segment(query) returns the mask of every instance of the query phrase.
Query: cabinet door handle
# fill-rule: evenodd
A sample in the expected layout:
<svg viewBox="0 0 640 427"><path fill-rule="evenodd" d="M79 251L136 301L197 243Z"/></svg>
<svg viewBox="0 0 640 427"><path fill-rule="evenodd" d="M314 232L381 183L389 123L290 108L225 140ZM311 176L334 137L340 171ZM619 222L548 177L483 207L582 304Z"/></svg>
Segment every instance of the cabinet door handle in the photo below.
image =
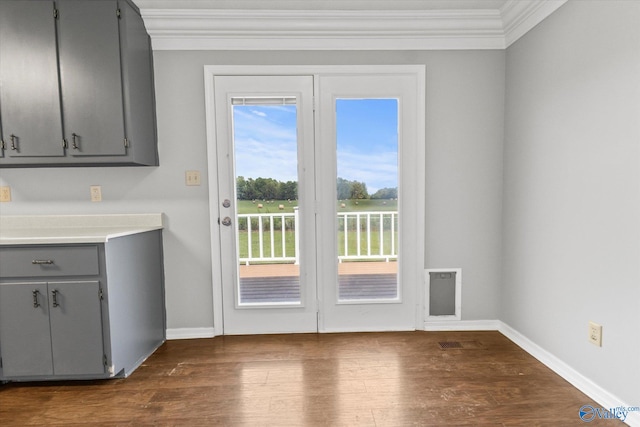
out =
<svg viewBox="0 0 640 427"><path fill-rule="evenodd" d="M17 138L18 137L13 134L10 135L11 145L11 150L17 150L16 140Z"/></svg>
<svg viewBox="0 0 640 427"><path fill-rule="evenodd" d="M51 260L39 260L35 259L37 260L32 260L32 264L35 265L53 265L55 261Z"/></svg>
<svg viewBox="0 0 640 427"><path fill-rule="evenodd" d="M79 148L77 141L79 139L79 135L75 134L77 133L72 133L72 148L76 150L80 149Z"/></svg>
<svg viewBox="0 0 640 427"><path fill-rule="evenodd" d="M52 303L53 307L59 307L58 298L58 290L53 290L52 293Z"/></svg>
<svg viewBox="0 0 640 427"><path fill-rule="evenodd" d="M40 307L39 298L38 300L39 291L37 290L35 290L32 292L33 296L33 307L36 308Z"/></svg>

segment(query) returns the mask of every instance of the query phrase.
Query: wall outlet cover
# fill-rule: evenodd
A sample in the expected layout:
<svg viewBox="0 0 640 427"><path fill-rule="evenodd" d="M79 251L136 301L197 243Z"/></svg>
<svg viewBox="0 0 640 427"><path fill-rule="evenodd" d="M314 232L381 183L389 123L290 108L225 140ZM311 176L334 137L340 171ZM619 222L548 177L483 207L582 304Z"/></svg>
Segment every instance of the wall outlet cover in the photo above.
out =
<svg viewBox="0 0 640 427"><path fill-rule="evenodd" d="M589 333L588 338L591 343L599 347L603 346L602 345L602 326L594 322L589 321Z"/></svg>
<svg viewBox="0 0 640 427"><path fill-rule="evenodd" d="M92 202L98 202L102 201L101 188L101 186L97 185L93 185L91 186L90 187L90 198Z"/></svg>

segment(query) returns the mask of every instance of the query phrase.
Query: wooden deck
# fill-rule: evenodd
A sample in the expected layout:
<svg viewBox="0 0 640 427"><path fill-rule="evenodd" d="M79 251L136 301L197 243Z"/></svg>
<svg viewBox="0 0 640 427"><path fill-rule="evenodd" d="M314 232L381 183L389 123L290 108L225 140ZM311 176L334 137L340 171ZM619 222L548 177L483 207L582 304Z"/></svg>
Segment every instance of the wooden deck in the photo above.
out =
<svg viewBox="0 0 640 427"><path fill-rule="evenodd" d="M240 265L240 295L242 303L251 303L296 302L300 300L299 266L291 264L264 264L260 265ZM391 299L397 297L397 262L346 262L339 264L339 296L340 300L373 299Z"/></svg>
<svg viewBox="0 0 640 427"><path fill-rule="evenodd" d="M291 264L253 264L251 265L240 265L240 278L299 276L299 265ZM349 275L364 274L368 275L375 274L397 274L397 262L344 262L338 264L338 269L339 275Z"/></svg>

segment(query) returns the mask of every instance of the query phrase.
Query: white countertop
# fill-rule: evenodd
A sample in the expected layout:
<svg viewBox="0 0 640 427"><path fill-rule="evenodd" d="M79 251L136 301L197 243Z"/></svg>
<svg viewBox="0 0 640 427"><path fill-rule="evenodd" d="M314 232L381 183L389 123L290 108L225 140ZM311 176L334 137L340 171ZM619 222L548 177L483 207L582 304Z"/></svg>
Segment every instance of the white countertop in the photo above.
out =
<svg viewBox="0 0 640 427"><path fill-rule="evenodd" d="M0 216L0 245L39 244L99 243L104 243L113 238L155 230L163 228L162 214L124 214L102 215L42 215L20 216Z"/></svg>

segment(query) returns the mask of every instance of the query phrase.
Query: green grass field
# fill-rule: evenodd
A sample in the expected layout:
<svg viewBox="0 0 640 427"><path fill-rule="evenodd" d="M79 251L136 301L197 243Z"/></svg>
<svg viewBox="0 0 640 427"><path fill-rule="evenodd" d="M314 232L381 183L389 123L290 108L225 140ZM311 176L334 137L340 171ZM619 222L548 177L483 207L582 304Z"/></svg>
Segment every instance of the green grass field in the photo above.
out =
<svg viewBox="0 0 640 427"><path fill-rule="evenodd" d="M293 208L297 205L297 201L278 200L270 201L257 201L253 202L248 200L239 200L237 203L237 214L244 214L269 213L293 213ZM338 212L343 211L355 212L378 211L397 211L397 200L365 199L367 200L352 200L336 201L336 207ZM263 208L258 208L258 204L262 204ZM279 205L283 205L283 210L279 209Z"/></svg>

